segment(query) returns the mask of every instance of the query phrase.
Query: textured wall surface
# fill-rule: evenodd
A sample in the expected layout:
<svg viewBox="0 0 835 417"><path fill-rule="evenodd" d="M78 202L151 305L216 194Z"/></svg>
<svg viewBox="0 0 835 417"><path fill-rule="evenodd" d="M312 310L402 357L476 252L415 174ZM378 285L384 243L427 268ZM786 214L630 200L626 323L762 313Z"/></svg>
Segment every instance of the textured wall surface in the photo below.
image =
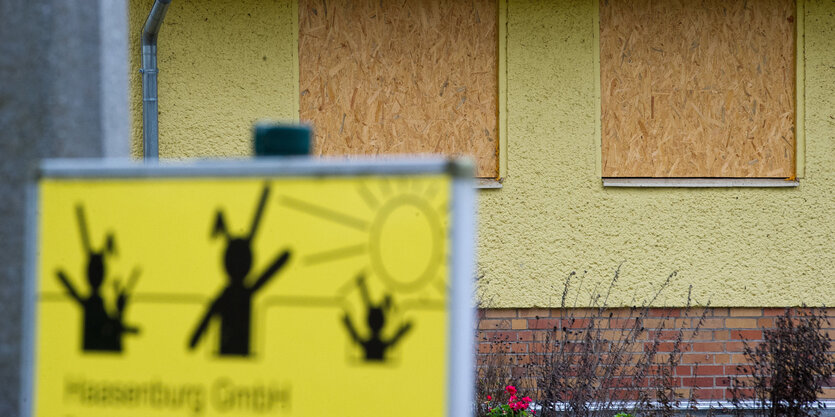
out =
<svg viewBox="0 0 835 417"><path fill-rule="evenodd" d="M175 1L169 6L158 40L160 132L159 149L161 158L177 158L250 155L252 151L252 122L262 118L288 120L297 119L298 86L293 77L294 58L297 54L292 2L285 0L247 0ZM142 155L142 105L139 38L153 0L133 0L129 8L131 56L132 153L137 157Z"/></svg>
<svg viewBox="0 0 835 417"><path fill-rule="evenodd" d="M584 278L573 280L570 298L584 304L585 294L596 286L605 288L618 265L622 263L621 275L610 303L627 305L651 295L672 271L680 272L660 301L672 306L685 303L689 284L696 302L724 306L768 306L835 303L835 91L835 3L830 0L806 0L806 175L794 189L603 189L597 170L600 150L595 138L595 107L600 104L594 88L594 0L509 0L507 52L508 173L503 189L481 191L479 234L480 295L485 304L495 307L546 307L558 304L564 279L572 271L588 271ZM227 1L173 2L160 36L161 156L244 155L248 153L250 120L265 116L288 118L299 93L291 75L294 38L288 1ZM134 154L140 150L138 74L133 73ZM135 35L151 1L131 4L131 30ZM133 52L134 68L138 68L138 43Z"/></svg>
<svg viewBox="0 0 835 417"><path fill-rule="evenodd" d="M594 90L593 1L583 0L561 2L510 0L508 15L508 174L502 190L481 192L479 256L482 300L494 307L548 307L558 304L565 276L571 271L588 271L585 279L574 279L572 295L585 293L599 284L604 290L614 270L623 262L614 300L609 302L629 304L654 292L672 270L680 272L661 300L671 305L683 304L690 284L696 301L721 306L765 306L806 303L835 303L835 99L835 2L824 0L806 2L806 176L795 189L604 189L596 171L595 108L599 103Z"/></svg>

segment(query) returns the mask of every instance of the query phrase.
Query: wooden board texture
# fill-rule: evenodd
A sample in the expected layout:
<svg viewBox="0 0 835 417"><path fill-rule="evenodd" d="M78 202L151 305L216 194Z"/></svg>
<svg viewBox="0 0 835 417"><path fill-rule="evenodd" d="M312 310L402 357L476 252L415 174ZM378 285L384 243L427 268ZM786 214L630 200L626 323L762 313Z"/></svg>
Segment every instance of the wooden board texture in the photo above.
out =
<svg viewBox="0 0 835 417"><path fill-rule="evenodd" d="M793 177L795 173L795 0L600 0L600 48L602 173L604 177Z"/></svg>
<svg viewBox="0 0 835 417"><path fill-rule="evenodd" d="M359 0L299 0L300 119L313 123L315 132L314 153L320 155L363 155L433 153L474 156L477 166L477 177L498 177L498 116L497 31L498 9L496 0L459 1L455 0Z"/></svg>

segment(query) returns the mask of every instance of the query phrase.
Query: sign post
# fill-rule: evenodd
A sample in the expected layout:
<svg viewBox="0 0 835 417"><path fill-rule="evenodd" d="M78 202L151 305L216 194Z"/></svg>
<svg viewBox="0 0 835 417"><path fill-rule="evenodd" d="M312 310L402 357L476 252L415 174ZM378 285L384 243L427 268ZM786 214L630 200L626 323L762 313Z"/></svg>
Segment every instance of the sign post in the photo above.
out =
<svg viewBox="0 0 835 417"><path fill-rule="evenodd" d="M31 253L28 308L30 356L26 364L32 388L24 400L33 416L297 416L470 415L473 379L473 311L471 305L474 241L474 196L469 163L443 160L343 161L315 162L305 158L147 166L101 161L47 161L42 165L32 198Z"/></svg>

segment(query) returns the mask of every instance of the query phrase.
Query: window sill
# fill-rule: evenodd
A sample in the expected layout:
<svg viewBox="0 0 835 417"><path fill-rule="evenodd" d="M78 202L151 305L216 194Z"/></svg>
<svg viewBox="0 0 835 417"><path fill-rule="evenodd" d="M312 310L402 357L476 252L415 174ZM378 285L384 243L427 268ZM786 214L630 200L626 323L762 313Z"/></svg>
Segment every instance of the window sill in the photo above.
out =
<svg viewBox="0 0 835 417"><path fill-rule="evenodd" d="M492 178L475 178L475 189L502 189L502 184L501 179L497 180Z"/></svg>
<svg viewBox="0 0 835 417"><path fill-rule="evenodd" d="M603 187L658 188L767 188L774 188L797 187L800 183L796 180L790 180L775 178L603 178Z"/></svg>

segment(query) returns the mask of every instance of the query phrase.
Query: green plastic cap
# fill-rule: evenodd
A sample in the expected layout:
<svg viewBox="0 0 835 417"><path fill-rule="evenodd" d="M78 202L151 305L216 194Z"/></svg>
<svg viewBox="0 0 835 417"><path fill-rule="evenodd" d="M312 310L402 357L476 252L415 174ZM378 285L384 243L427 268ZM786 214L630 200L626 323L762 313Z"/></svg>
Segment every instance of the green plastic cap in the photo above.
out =
<svg viewBox="0 0 835 417"><path fill-rule="evenodd" d="M313 134L312 127L308 125L292 124L284 124L269 122L257 122L254 128L254 150L256 156L289 156L310 155Z"/></svg>

